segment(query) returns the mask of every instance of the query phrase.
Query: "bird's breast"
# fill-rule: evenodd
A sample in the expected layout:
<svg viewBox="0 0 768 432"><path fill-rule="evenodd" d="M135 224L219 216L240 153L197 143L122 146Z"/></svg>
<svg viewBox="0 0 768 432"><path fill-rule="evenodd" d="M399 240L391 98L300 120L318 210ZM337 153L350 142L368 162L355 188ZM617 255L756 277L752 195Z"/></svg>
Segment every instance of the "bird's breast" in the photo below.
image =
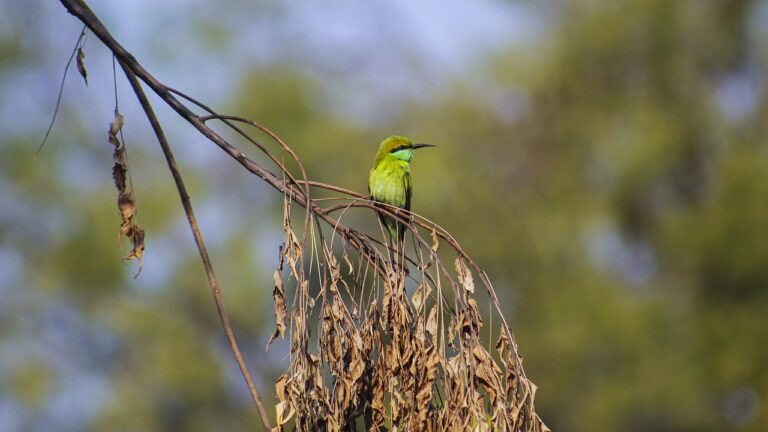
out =
<svg viewBox="0 0 768 432"><path fill-rule="evenodd" d="M399 207L404 207L406 203L406 187L404 179L407 174L408 169L397 164L383 164L371 170L369 178L369 190L373 199L377 201Z"/></svg>

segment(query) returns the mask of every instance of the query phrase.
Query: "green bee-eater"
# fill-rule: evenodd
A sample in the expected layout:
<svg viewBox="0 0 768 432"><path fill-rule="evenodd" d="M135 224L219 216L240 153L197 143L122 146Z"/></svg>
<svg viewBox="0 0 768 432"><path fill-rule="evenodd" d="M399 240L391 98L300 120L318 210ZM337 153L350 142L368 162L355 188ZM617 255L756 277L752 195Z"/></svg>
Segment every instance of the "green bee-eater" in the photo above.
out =
<svg viewBox="0 0 768 432"><path fill-rule="evenodd" d="M400 136L390 136L381 142L375 158L374 165L369 174L368 190L373 200L410 211L411 206L412 186L410 171L410 162L414 155L414 150L425 147L435 147L429 144L414 144L407 138ZM392 243L403 245L406 227L394 218L379 213L379 218L387 229ZM404 213L401 218L406 220L410 217Z"/></svg>

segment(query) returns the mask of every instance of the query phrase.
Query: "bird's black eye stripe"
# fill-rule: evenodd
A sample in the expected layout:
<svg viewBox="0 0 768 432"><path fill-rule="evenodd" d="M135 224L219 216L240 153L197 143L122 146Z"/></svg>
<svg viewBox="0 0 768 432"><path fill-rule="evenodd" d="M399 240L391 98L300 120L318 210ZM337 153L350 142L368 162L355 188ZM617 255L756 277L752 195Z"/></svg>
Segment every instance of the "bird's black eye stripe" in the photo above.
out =
<svg viewBox="0 0 768 432"><path fill-rule="evenodd" d="M394 153L404 149L407 148L405 145L401 145L397 147L390 151L390 153Z"/></svg>

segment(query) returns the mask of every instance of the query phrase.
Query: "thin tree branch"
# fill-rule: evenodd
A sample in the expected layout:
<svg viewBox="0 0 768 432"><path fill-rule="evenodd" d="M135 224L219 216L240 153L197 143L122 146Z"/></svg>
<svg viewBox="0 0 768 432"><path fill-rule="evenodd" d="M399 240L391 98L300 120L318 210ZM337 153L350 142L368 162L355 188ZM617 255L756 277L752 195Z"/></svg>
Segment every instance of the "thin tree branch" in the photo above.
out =
<svg viewBox="0 0 768 432"><path fill-rule="evenodd" d="M51 120L44 136L36 151L36 154L40 152L46 142L53 127L59 111L68 70L78 50L81 46L81 44L85 35L86 26L84 24L76 43L63 71L55 107Z"/></svg>
<svg viewBox="0 0 768 432"><path fill-rule="evenodd" d="M220 286L217 279L193 210L191 202L174 156L161 126L155 115L152 107L134 73L121 61L120 63L149 121L158 140L175 182L188 222L196 243L208 280L220 320L225 332L226 338L258 410L264 427L267 432L272 429L260 395L254 384L238 345L224 304Z"/></svg>

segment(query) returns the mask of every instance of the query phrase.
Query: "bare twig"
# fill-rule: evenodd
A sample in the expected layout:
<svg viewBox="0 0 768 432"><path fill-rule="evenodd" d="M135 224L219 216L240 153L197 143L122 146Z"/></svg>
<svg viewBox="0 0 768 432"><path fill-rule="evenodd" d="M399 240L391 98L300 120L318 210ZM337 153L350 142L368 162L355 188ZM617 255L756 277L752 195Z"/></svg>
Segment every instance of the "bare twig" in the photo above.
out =
<svg viewBox="0 0 768 432"><path fill-rule="evenodd" d="M51 120L43 138L36 151L37 154L41 151L48 138L57 117L61 102L68 70L76 54L78 53L85 35L86 26L84 24L76 43L63 71L55 107Z"/></svg>
<svg viewBox="0 0 768 432"><path fill-rule="evenodd" d="M224 303L220 286L217 279L189 198L184 182L164 133L144 92L134 73L121 62L122 67L155 133L175 182L187 219L198 249L222 326L225 332L226 338L258 410L264 427L268 432L271 428L270 423L260 395L253 382L234 335Z"/></svg>

